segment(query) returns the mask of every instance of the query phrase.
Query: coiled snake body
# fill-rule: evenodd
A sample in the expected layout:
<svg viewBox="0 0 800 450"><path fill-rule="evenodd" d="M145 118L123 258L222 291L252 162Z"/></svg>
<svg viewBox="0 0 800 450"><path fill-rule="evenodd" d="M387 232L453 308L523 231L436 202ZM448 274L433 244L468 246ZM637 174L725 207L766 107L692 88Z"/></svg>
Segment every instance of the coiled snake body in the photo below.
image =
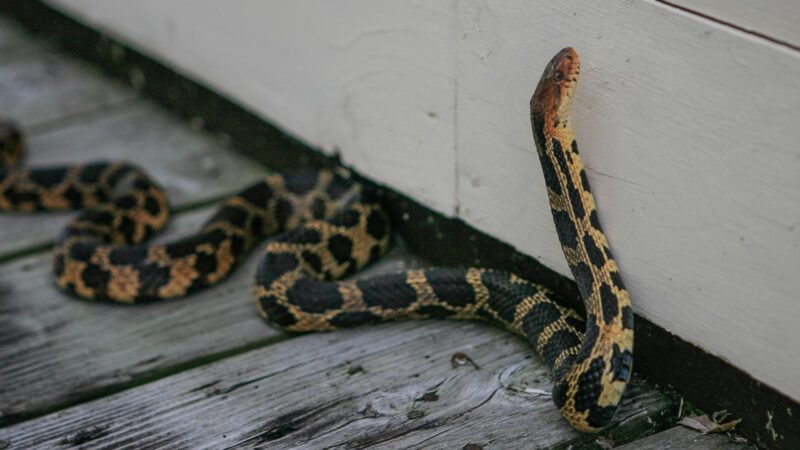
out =
<svg viewBox="0 0 800 450"><path fill-rule="evenodd" d="M607 425L616 411L632 369L633 316L628 296L599 224L593 198L574 138L570 109L580 68L578 55L569 47L556 55L546 67L530 103L535 143L543 169L552 211L561 244L586 306L586 319L549 299L546 289L512 274L483 268L414 270L352 281L337 281L381 257L389 245L390 223L370 190L355 182L346 170L315 170L271 176L228 199L198 233L163 245L145 245L141 243L161 229L168 220L169 206L164 192L138 168L121 162L38 169L15 168L23 147L21 135L11 125L0 126L0 209L23 211L65 209L83 209L56 241L54 272L58 287L81 298L131 303L179 297L222 281L254 245L267 236L283 233L271 240L255 274L258 311L271 323L291 331L327 330L401 318L448 318L489 320L525 337L554 370L553 400L563 415L578 431L595 431Z"/></svg>

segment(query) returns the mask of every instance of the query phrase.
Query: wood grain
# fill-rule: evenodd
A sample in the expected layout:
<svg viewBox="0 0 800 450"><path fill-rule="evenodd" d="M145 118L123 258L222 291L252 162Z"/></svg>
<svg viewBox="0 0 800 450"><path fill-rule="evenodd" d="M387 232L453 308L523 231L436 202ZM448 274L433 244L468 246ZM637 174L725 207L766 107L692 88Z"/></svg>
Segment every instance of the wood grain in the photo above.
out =
<svg viewBox="0 0 800 450"><path fill-rule="evenodd" d="M593 441L596 437L572 431L551 403L548 371L520 338L482 324L428 321L400 323L300 337L235 356L48 416L0 430L0 438L20 448L40 448L73 442L83 435L83 448L349 448L461 448L470 443L493 448L561 448ZM660 394L642 386L632 391L620 413L618 431L626 430L630 439L669 412L672 405ZM480 368L467 365L454 367L450 360L456 352L465 352Z"/></svg>

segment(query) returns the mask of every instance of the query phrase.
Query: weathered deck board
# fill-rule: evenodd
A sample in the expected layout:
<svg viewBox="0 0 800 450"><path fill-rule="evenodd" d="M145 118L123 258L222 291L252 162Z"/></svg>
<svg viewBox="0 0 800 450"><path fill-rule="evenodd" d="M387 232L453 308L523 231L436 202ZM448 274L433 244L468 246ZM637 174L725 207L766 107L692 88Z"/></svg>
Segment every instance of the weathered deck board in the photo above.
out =
<svg viewBox="0 0 800 450"><path fill-rule="evenodd" d="M128 101L136 97L136 93L117 82L101 77L96 70L85 64L66 57L60 54L35 48L21 50L13 36L8 39L0 37L0 103L3 107L2 115L7 118L12 118L22 125L31 127L51 122L64 117L87 112ZM25 40L23 46L27 46L29 41Z"/></svg>
<svg viewBox="0 0 800 450"><path fill-rule="evenodd" d="M679 426L677 426L656 434L616 448L618 450L681 450L685 449L700 450L743 450L749 448L745 443L733 441L730 437L724 434L704 434Z"/></svg>
<svg viewBox="0 0 800 450"><path fill-rule="evenodd" d="M386 448L460 448L471 443L496 448L552 448L593 441L594 436L580 434L570 428L552 405L549 395L535 392L550 390L548 371L522 339L484 324L428 321L399 323L336 332L303 336L238 355L38 419L0 429L0 438L19 448L41 448L79 441L87 448L364 448L378 446ZM633 389L618 416L622 421L617 435L635 435L665 414L674 414L676 406L660 393L640 386ZM481 367L455 366L450 361L455 353L464 352Z"/></svg>
<svg viewBox="0 0 800 450"><path fill-rule="evenodd" d="M235 153L224 150L222 145L207 135L198 132L147 101L139 100L87 117L73 124L64 124L52 130L33 133L28 139L28 166L76 163L80 161L123 159L137 163L166 188L173 206L182 206L211 199L234 192L267 173L264 168ZM49 242L64 226L71 214L51 214L44 221L41 215L20 214L1 214L0 223L4 238L0 243L0 257Z"/></svg>
<svg viewBox="0 0 800 450"><path fill-rule="evenodd" d="M265 324L257 314L252 298L252 279L257 258L254 254L225 283L186 299L131 307L70 299L55 289L50 278L50 254L44 253L0 265L0 381L0 424L28 417L129 385L181 366L191 365L215 355L232 352L260 344L280 334ZM212 210L208 209L178 216L162 239L192 233ZM390 270L411 263L412 258L400 248L373 270Z"/></svg>

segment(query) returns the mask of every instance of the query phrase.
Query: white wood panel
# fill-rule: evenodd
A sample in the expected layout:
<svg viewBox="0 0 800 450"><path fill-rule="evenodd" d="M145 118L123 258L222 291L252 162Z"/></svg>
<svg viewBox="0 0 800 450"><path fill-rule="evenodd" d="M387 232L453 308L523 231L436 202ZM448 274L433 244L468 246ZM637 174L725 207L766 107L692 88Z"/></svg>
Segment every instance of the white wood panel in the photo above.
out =
<svg viewBox="0 0 800 450"><path fill-rule="evenodd" d="M800 315L800 276L800 145L800 59L796 52L653 2L614 0L589 2L574 0L554 4L521 0L499 2L475 0L460 4L459 88L457 138L460 181L460 210L467 221L531 254L566 275L568 271L552 223L528 117L528 101L544 65L561 46L574 45L582 56L582 77L574 107L579 143L598 202L602 219L638 312L662 326L722 357L796 399L800 399L800 334L795 323Z"/></svg>
<svg viewBox="0 0 800 450"><path fill-rule="evenodd" d="M333 2L322 0L281 1L241 0L231 4L210 0L145 0L133 2L124 0L49 0L53 4L105 30L137 48L171 63L183 72L220 91L326 153L340 152L343 161L448 215L455 210L454 151L454 16L454 0L426 1L387 0L375 1L352 0Z"/></svg>
<svg viewBox="0 0 800 450"><path fill-rule="evenodd" d="M758 1L744 0L669 0L669 2L709 16L741 27L748 30L800 47L800 3L796 0L762 0Z"/></svg>

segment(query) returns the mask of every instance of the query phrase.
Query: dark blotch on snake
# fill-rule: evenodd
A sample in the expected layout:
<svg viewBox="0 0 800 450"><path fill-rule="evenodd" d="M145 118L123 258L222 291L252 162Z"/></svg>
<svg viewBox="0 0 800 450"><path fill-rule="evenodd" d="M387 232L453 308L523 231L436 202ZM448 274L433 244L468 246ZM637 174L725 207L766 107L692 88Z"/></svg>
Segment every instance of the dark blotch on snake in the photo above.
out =
<svg viewBox="0 0 800 450"><path fill-rule="evenodd" d="M582 186L583 189L587 192L591 192L591 191L587 175L586 170L582 168L580 172L580 178Z"/></svg>
<svg viewBox="0 0 800 450"><path fill-rule="evenodd" d="M554 384L552 392L552 397L553 401L557 408L561 408L565 404L567 400L567 394L569 385L567 381L563 380Z"/></svg>
<svg viewBox="0 0 800 450"><path fill-rule="evenodd" d="M162 205L151 196L147 196L145 200L144 208L148 213L152 215L156 215L160 213L162 209Z"/></svg>
<svg viewBox="0 0 800 450"><path fill-rule="evenodd" d="M249 229L252 230L253 234L258 237L262 236L268 232L265 228L265 223L261 216L257 215L251 215L250 220Z"/></svg>
<svg viewBox="0 0 800 450"><path fill-rule="evenodd" d="M386 309L393 309L406 308L416 301L416 292L413 287L406 283L406 273L393 273L391 274L385 274L370 278L363 279L356 282L363 295L363 301L369 306L377 306Z"/></svg>
<svg viewBox="0 0 800 450"><path fill-rule="evenodd" d="M575 395L575 409L579 412L587 411L595 407L600 394L602 391L602 383L601 378L605 368L605 362L601 356L591 361L588 368L583 374L579 376L578 383L578 389Z"/></svg>
<svg viewBox="0 0 800 450"><path fill-rule="evenodd" d="M322 219L326 217L327 208L326 207L326 203L324 199L318 197L313 199L310 209L313 219Z"/></svg>
<svg viewBox="0 0 800 450"><path fill-rule="evenodd" d="M196 269L200 274L207 275L212 273L216 271L218 266L217 261L217 257L213 254L209 254L201 252L197 254L195 264Z"/></svg>
<svg viewBox="0 0 800 450"><path fill-rule="evenodd" d="M589 259L593 265L599 269L605 265L606 261L605 257L600 248L596 244L591 234L585 233L583 239L584 247L587 253Z"/></svg>
<svg viewBox="0 0 800 450"><path fill-rule="evenodd" d="M147 248L143 247L124 247L111 247L111 250L108 255L109 263L116 266L126 265L138 261L145 259L147 252Z"/></svg>
<svg viewBox="0 0 800 450"><path fill-rule="evenodd" d="M437 305L424 305L416 309L417 313L433 318L445 318L456 313L444 307Z"/></svg>
<svg viewBox="0 0 800 450"><path fill-rule="evenodd" d="M552 161L547 154L540 153L540 162L542 166L544 176L547 187L556 195L562 195L562 190L558 178L555 166L554 166ZM538 141L540 141L538 148L545 149L546 147L545 143L546 141L541 126L535 126L534 138Z"/></svg>
<svg viewBox="0 0 800 450"><path fill-rule="evenodd" d="M384 238L388 233L389 229L389 225L385 217L381 214L376 211L371 211L367 220L367 231L374 239L379 240Z"/></svg>
<svg viewBox="0 0 800 450"><path fill-rule="evenodd" d="M352 227L358 224L360 219L360 214L356 211L352 209L347 209L337 217L336 224L346 227Z"/></svg>
<svg viewBox="0 0 800 450"><path fill-rule="evenodd" d="M580 345L581 343L580 337L571 331L562 329L555 332L553 334L546 342L542 350L542 355L546 362L552 367L554 366L556 360L564 350Z"/></svg>
<svg viewBox="0 0 800 450"><path fill-rule="evenodd" d="M294 269L300 262L292 253L275 253L267 252L265 256L260 263L256 275L256 279L258 284L269 287L272 282L286 272Z"/></svg>
<svg viewBox="0 0 800 450"><path fill-rule="evenodd" d="M428 269L425 272L428 283L439 301L443 302L455 307L462 307L471 304L475 302L475 294L473 289L466 281L464 277L463 271L453 271L445 269Z"/></svg>
<svg viewBox="0 0 800 450"><path fill-rule="evenodd" d="M28 177L31 181L46 189L52 188L63 182L67 171L63 169L51 169L47 170L40 170L30 171Z"/></svg>
<svg viewBox="0 0 800 450"><path fill-rule="evenodd" d="M275 211L276 218L280 228L285 229L288 220L291 216L293 209L291 205L287 200L283 199L279 199L276 206Z"/></svg>
<svg viewBox="0 0 800 450"><path fill-rule="evenodd" d="M553 210L552 213L560 241L563 246L573 249L577 246L577 230L568 213L564 211L559 211Z"/></svg>
<svg viewBox="0 0 800 450"><path fill-rule="evenodd" d="M115 207L119 209L131 209L137 206L137 200L135 196L129 194L119 197L114 203Z"/></svg>
<svg viewBox="0 0 800 450"><path fill-rule="evenodd" d="M99 181L102 174L104 170L107 166L103 164L91 164L84 167L79 173L79 179L81 183L90 184L95 184Z"/></svg>
<svg viewBox="0 0 800 450"><path fill-rule="evenodd" d="M592 227L598 230L601 230L601 228L598 216L597 211L593 209L590 213L589 219Z"/></svg>
<svg viewBox="0 0 800 450"><path fill-rule="evenodd" d="M230 205L224 206L219 215L219 217L223 217L229 224L236 228L245 229L249 218L250 214L248 212L238 207Z"/></svg>
<svg viewBox="0 0 800 450"><path fill-rule="evenodd" d="M127 216L121 216L119 223L117 228L119 233L123 236L126 243L133 243L135 235L137 228L137 224L134 220Z"/></svg>
<svg viewBox="0 0 800 450"><path fill-rule="evenodd" d="M293 314L285 307L279 304L276 299L270 296L259 297L259 304L269 320L279 326L285 327L293 325L297 321Z"/></svg>
<svg viewBox="0 0 800 450"><path fill-rule="evenodd" d="M592 287L593 279L591 271L588 265L582 261L581 261L571 267L572 272L579 289L582 298L588 298L592 293Z"/></svg>
<svg viewBox="0 0 800 450"><path fill-rule="evenodd" d="M251 205L258 208L265 208L269 199L273 196L272 188L265 182L263 182L246 189L237 196L241 198Z"/></svg>
<svg viewBox="0 0 800 450"><path fill-rule="evenodd" d="M617 298L610 286L606 283L602 283L600 287L600 296L604 320L606 324L611 324L617 316L619 312L619 306Z"/></svg>
<svg viewBox="0 0 800 450"><path fill-rule="evenodd" d="M328 241L328 248L338 263L343 264L351 259L353 247L353 243L350 238L337 234L330 237Z"/></svg>
<svg viewBox="0 0 800 450"><path fill-rule="evenodd" d="M611 271L610 275L612 282L616 288L620 290L624 290L625 288L620 275L618 271Z"/></svg>
<svg viewBox="0 0 800 450"><path fill-rule="evenodd" d="M334 327L346 328L358 326L366 324L383 322L382 318L367 311L345 311L335 315L329 321Z"/></svg>
<svg viewBox="0 0 800 450"><path fill-rule="evenodd" d="M565 159L565 155L560 143L557 138L553 138L551 142L554 156L564 175L566 183L567 191L574 215L578 218L584 217L585 212L581 194L575 186L572 179L568 174L570 173L568 165Z"/></svg>
<svg viewBox="0 0 800 450"><path fill-rule="evenodd" d="M489 306L499 315L502 320L509 323L513 321L515 312L519 299L511 295L512 287L509 274L493 271L487 271L482 274L482 283L488 288L490 293L488 301Z"/></svg>
<svg viewBox="0 0 800 450"><path fill-rule="evenodd" d="M313 313L322 313L341 308L343 299L335 284L330 283L318 282L308 277L303 277L298 280L286 293L288 301L302 309L303 311Z"/></svg>
<svg viewBox="0 0 800 450"><path fill-rule="evenodd" d="M81 278L86 285L94 289L102 288L106 286L110 278L109 272L102 270L97 266L89 263L81 273Z"/></svg>
<svg viewBox="0 0 800 450"><path fill-rule="evenodd" d="M63 193L63 197L66 198L69 203L71 208L77 209L83 206L84 198L82 193L70 185Z"/></svg>
<svg viewBox="0 0 800 450"><path fill-rule="evenodd" d="M541 302L534 305L528 313L523 317L522 326L522 331L532 344L536 344L540 335L545 328L556 321L561 317L561 313L555 304L551 302Z"/></svg>
<svg viewBox="0 0 800 450"><path fill-rule="evenodd" d="M165 248L167 255L173 258L183 258L193 254L196 250L196 245L204 240L200 239L187 237L174 242L166 246Z"/></svg>
<svg viewBox="0 0 800 450"><path fill-rule="evenodd" d="M285 242L290 242L294 244L317 244L322 241L322 237L319 231L309 226L303 226L292 231L281 240Z"/></svg>
<svg viewBox="0 0 800 450"><path fill-rule="evenodd" d="M316 253L309 251L303 251L302 256L303 262L309 266L314 274L318 274L322 272L322 262L320 258Z"/></svg>

